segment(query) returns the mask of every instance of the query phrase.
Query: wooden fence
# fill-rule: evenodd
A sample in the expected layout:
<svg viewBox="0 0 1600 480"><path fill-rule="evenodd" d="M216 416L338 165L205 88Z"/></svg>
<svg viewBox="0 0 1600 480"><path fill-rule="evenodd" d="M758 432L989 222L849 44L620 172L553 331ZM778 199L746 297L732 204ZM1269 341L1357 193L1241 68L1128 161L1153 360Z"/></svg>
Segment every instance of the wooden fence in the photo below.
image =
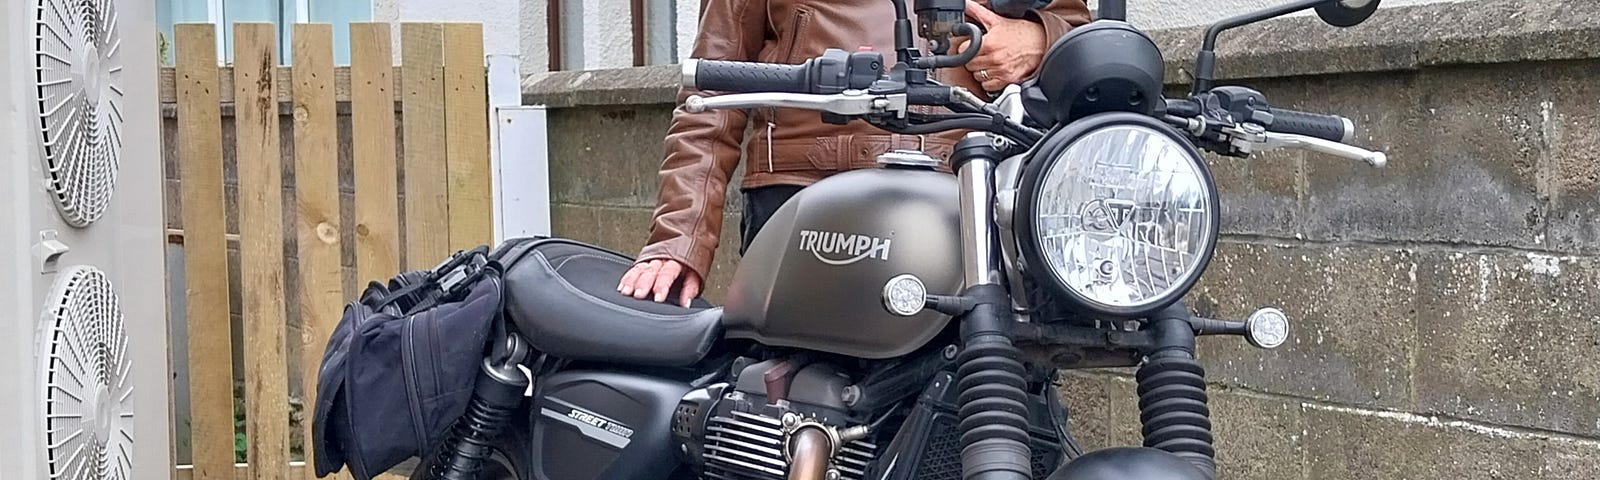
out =
<svg viewBox="0 0 1600 480"><path fill-rule="evenodd" d="M315 404L317 370L328 337L346 301L359 293L347 279L342 255L353 251L356 285L392 276L403 269L430 268L454 250L491 242L493 236L488 114L482 25L467 23L409 23L401 25L401 66L395 67L391 27L383 23L351 24L351 65L335 67L330 24L296 24L293 30L291 67L280 67L273 24L236 23L233 67L219 66L215 24L183 24L175 28L175 65L163 80L164 99L175 105L177 186L181 223L184 317L188 358L172 357L171 362L187 364L189 382L172 386L188 393L190 428L174 436L190 438L192 465L179 466L173 477L207 480L312 478L309 420ZM291 432L289 369L297 362L302 370L304 431ZM248 446L248 465L236 465L235 379L243 378L244 441ZM290 437L304 438L305 464L290 461ZM236 346L229 304L238 299L242 344ZM348 102L349 137L342 138L335 117ZM292 113L291 132L280 132L280 107ZM348 172L340 173L340 146L349 146ZM237 268L229 269L228 249L236 241L239 257ZM286 338L291 317L299 319L300 338ZM236 352L244 357L242 375L232 371ZM341 206L341 186L355 191ZM234 136L224 131L230 109ZM237 238L230 234L230 216L237 222ZM293 350L301 353L300 362L289 361ZM236 209L228 202L236 188ZM230 276L240 281L230 290Z"/></svg>

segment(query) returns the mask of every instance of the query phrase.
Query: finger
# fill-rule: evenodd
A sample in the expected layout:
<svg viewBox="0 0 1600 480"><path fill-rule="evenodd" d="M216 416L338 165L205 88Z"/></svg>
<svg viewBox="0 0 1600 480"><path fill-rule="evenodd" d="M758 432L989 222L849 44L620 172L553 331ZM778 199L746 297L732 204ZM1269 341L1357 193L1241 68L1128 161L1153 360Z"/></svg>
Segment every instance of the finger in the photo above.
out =
<svg viewBox="0 0 1600 480"><path fill-rule="evenodd" d="M634 285L634 291L632 296L637 299L643 299L647 298L656 280L656 274L661 265L661 260L654 260L645 265Z"/></svg>
<svg viewBox="0 0 1600 480"><path fill-rule="evenodd" d="M684 308L689 308L693 299L698 296L701 287L699 275L689 272L685 277L681 295L681 303Z"/></svg>
<svg viewBox="0 0 1600 480"><path fill-rule="evenodd" d="M655 302L665 302L673 286L682 272L682 265L677 262L666 262L658 271L656 275L654 288L655 298Z"/></svg>
<svg viewBox="0 0 1600 480"><path fill-rule="evenodd" d="M966 0L966 8L967 14L987 29L991 28L1005 20L985 6L972 0Z"/></svg>
<svg viewBox="0 0 1600 480"><path fill-rule="evenodd" d="M635 264L623 276L618 287L618 291L625 295L631 295L633 292L633 287L643 269L643 264Z"/></svg>
<svg viewBox="0 0 1600 480"><path fill-rule="evenodd" d="M1010 82L997 79L993 79L982 82L982 87L987 91L993 92L1003 90Z"/></svg>
<svg viewBox="0 0 1600 480"><path fill-rule="evenodd" d="M982 70L988 70L991 75L1003 69L1002 64L993 60L991 57L980 54L966 65L967 69L975 73Z"/></svg>
<svg viewBox="0 0 1600 480"><path fill-rule="evenodd" d="M952 49L952 54L959 54L966 50L967 46L970 44L970 40L961 40L955 44L955 45Z"/></svg>

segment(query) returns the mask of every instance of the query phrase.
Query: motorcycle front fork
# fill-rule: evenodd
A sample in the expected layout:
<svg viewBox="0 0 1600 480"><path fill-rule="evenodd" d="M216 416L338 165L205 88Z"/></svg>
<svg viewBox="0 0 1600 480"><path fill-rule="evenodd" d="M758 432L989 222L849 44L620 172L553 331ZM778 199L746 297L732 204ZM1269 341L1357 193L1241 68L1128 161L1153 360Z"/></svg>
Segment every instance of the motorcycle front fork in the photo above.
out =
<svg viewBox="0 0 1600 480"><path fill-rule="evenodd" d="M957 143L951 158L958 174L964 278L967 286L958 317L963 345L958 361L958 380L962 441L962 468L964 480L1025 480L1031 478L1031 455L1026 412L1026 380L1021 351L1011 342L1013 319L1009 294L999 281L998 255L995 249L994 170L1001 157L988 135L972 134ZM1153 336L1136 375L1144 445L1178 455L1198 467L1209 479L1215 476L1214 451L1204 369L1197 361L1194 324L1184 302L1179 301L1152 316L1147 328Z"/></svg>

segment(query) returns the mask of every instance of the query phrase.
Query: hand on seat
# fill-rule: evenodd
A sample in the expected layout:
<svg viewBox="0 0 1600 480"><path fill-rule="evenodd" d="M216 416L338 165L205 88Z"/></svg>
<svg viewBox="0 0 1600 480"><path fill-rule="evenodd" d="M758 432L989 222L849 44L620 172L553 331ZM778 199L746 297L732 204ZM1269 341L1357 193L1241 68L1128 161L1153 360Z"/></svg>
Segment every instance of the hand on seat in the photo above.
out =
<svg viewBox="0 0 1600 480"><path fill-rule="evenodd" d="M655 302L665 302L672 288L681 278L683 283L677 303L688 309L692 300L699 295L702 285L702 280L698 274L677 261L669 259L656 259L651 261L637 263L624 274L618 287L618 292L639 299L645 299L653 295Z"/></svg>

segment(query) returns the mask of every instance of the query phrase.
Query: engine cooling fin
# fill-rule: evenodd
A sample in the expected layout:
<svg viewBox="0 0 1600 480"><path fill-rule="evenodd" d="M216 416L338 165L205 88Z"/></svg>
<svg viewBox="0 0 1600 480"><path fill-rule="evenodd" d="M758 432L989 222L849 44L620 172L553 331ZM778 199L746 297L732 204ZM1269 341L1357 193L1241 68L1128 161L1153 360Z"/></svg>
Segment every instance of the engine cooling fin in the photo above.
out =
<svg viewBox="0 0 1600 480"><path fill-rule="evenodd" d="M712 416L707 423L705 440L704 467L704 478L723 480L785 480L789 463L784 453L785 436L780 419L731 410L727 416ZM879 447L869 442L858 440L846 444L832 460L832 466L840 473L841 480L862 480Z"/></svg>

